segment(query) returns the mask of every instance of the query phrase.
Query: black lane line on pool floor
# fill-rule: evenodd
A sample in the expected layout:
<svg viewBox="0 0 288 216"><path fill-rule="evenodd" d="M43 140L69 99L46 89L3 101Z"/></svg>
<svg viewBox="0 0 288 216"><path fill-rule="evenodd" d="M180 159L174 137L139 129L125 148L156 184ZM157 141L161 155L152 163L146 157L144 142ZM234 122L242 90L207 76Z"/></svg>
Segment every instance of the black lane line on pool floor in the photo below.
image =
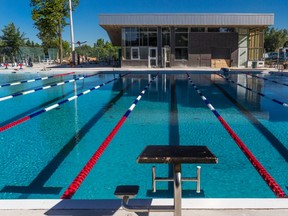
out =
<svg viewBox="0 0 288 216"><path fill-rule="evenodd" d="M124 88L113 98L86 123L63 147L58 153L42 170L34 179L29 186L5 186L0 192L2 193L6 192L11 193L20 193L24 194L18 197L22 199L24 198L28 198L29 194L53 194L58 195L61 191L63 187L44 187L45 184L55 172L60 165L74 148L80 141L90 130L101 118L109 109L113 107L116 103L131 86L130 84Z"/></svg>
<svg viewBox="0 0 288 216"><path fill-rule="evenodd" d="M287 162L288 162L288 150L282 142L272 133L256 118L254 117L252 113L239 103L227 92L221 87L217 84L212 81L211 79L207 78L206 79L208 80L220 91L222 92L224 96L230 100L239 110L250 122L272 145Z"/></svg>
<svg viewBox="0 0 288 216"><path fill-rule="evenodd" d="M172 75L170 79L170 103L169 122L169 145L172 146L179 146L180 144L179 126L178 111L177 105L177 101L176 84L175 75ZM168 182L168 187L169 195L170 193L173 197L174 186L173 182ZM173 165L171 164L168 165L169 169L168 173L169 177L173 177Z"/></svg>

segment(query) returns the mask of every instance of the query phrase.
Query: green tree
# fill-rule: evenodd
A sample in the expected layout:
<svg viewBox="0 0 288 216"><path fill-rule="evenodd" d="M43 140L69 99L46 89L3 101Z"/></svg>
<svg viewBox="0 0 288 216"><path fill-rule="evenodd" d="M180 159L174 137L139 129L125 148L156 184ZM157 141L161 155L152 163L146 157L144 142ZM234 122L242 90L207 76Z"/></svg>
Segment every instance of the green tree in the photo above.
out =
<svg viewBox="0 0 288 216"><path fill-rule="evenodd" d="M13 61L13 57L17 56L18 55L20 50L20 46L24 45L25 41L24 43L25 37L24 39L25 34L20 32L20 28L16 28L16 27L13 22L4 27L3 31L2 29L3 34L0 38L2 41L2 47L1 52L6 55L9 56Z"/></svg>
<svg viewBox="0 0 288 216"><path fill-rule="evenodd" d="M69 56L71 52L70 47L70 43L68 41L64 41L62 42L63 50L63 55L64 57L68 57Z"/></svg>
<svg viewBox="0 0 288 216"><path fill-rule="evenodd" d="M26 46L31 47L32 45L32 44L30 40L27 40L25 44Z"/></svg>
<svg viewBox="0 0 288 216"><path fill-rule="evenodd" d="M264 34L265 34L264 45L266 52L269 52L278 51L278 48L283 47L285 43L288 39L288 30L286 29L281 29L279 30L272 27L273 28L266 28Z"/></svg>
<svg viewBox="0 0 288 216"><path fill-rule="evenodd" d="M66 20L69 16L69 0L51 0L47 1L39 0L30 0L30 4L32 8L32 18L36 27L39 31L38 37L42 40L44 48L47 50L54 42L55 38L58 38L60 62L62 64L63 56L62 37L62 33L64 28L67 24ZM72 8L74 9L79 5L79 0L72 0Z"/></svg>

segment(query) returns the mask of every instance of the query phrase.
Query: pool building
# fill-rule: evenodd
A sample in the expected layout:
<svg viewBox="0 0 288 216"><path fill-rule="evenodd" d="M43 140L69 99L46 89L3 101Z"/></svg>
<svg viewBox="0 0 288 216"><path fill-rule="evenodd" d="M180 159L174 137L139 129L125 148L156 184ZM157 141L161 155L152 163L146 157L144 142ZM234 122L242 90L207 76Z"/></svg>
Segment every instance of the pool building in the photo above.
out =
<svg viewBox="0 0 288 216"><path fill-rule="evenodd" d="M263 32L266 27L274 24L274 14L246 14L242 13L228 14L193 14L174 13L170 14L103 14L99 16L99 23L107 32L113 45L122 47L119 53L121 61L121 66L142 67L210 67L214 68L227 67L237 67L241 68L252 67L259 67L264 66L264 34Z"/></svg>

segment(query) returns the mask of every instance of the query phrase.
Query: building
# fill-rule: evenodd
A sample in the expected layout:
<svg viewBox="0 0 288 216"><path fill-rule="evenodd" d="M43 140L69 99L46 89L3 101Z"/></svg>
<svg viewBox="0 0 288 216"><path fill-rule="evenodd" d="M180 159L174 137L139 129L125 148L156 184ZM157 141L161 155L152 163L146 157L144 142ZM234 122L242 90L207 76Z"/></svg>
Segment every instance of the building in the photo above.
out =
<svg viewBox="0 0 288 216"><path fill-rule="evenodd" d="M250 67L253 65L264 66L264 36L263 32L264 28L274 23L274 14L235 14L103 14L99 16L99 23L107 32L113 45L121 46L121 66L154 67L239 67Z"/></svg>

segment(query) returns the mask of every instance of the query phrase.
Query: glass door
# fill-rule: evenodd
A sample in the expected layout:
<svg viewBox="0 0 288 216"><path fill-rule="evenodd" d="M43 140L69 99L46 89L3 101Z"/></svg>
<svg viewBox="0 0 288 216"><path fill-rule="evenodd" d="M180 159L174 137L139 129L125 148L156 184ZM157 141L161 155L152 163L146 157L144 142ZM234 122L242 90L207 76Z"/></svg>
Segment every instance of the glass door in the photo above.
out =
<svg viewBox="0 0 288 216"><path fill-rule="evenodd" d="M157 67L158 65L157 61L158 62L157 48L158 47L150 47L149 49L148 62L148 66L149 68L153 67Z"/></svg>

